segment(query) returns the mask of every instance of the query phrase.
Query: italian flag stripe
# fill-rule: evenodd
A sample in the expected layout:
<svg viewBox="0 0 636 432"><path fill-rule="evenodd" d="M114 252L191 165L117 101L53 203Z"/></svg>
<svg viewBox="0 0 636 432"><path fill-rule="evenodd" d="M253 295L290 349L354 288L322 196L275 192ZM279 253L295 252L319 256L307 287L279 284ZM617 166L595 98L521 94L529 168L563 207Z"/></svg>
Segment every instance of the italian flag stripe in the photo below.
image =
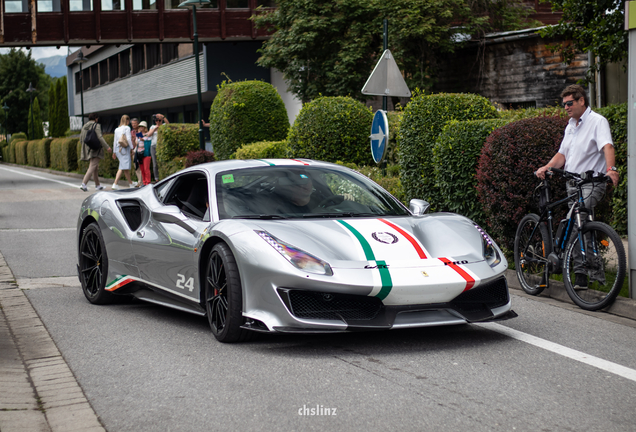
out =
<svg viewBox="0 0 636 432"><path fill-rule="evenodd" d="M448 259L443 257L439 259L454 270L463 277L466 281L466 286L464 290L465 292L474 286L475 282L474 278L471 276L463 269Z"/></svg>
<svg viewBox="0 0 636 432"><path fill-rule="evenodd" d="M387 220L380 218L379 220L397 231L405 237L413 246L421 259L428 259L424 251L420 245L409 233L398 226Z"/></svg>
<svg viewBox="0 0 636 432"><path fill-rule="evenodd" d="M125 275L120 277L116 279L104 289L107 291L114 291L134 281L134 279Z"/></svg>
<svg viewBox="0 0 636 432"><path fill-rule="evenodd" d="M275 164L270 162L266 160L261 159L257 159L257 160L265 163L269 165L270 166L275 166Z"/></svg>
<svg viewBox="0 0 636 432"><path fill-rule="evenodd" d="M309 166L310 164L306 162L296 159L290 159L296 162L298 162L304 165Z"/></svg>
<svg viewBox="0 0 636 432"><path fill-rule="evenodd" d="M375 256L370 245L364 237L352 226L348 223L342 220L336 220L338 222L352 233L361 245L365 255L366 260L376 262L380 274L382 286L379 293L375 296L382 300L384 300L389 294L393 286L391 276L385 261L376 261Z"/></svg>

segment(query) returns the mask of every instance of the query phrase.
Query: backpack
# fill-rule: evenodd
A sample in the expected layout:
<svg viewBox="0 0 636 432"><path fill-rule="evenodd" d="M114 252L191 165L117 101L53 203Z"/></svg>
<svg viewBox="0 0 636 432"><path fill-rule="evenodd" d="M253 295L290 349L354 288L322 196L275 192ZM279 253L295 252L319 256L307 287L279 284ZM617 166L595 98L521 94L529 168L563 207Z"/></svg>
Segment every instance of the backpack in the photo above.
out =
<svg viewBox="0 0 636 432"><path fill-rule="evenodd" d="M94 123L93 127L90 129L88 129L86 135L84 139L84 143L92 150L99 150L102 146L100 141L95 130L97 123Z"/></svg>

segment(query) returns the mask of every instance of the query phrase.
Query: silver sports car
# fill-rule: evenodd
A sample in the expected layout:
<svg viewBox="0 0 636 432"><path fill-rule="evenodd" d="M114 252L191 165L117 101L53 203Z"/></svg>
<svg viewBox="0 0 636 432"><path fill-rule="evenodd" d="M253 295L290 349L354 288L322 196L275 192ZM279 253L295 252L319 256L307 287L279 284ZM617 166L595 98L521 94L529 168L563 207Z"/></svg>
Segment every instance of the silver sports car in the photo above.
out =
<svg viewBox="0 0 636 432"><path fill-rule="evenodd" d="M91 303L105 304L122 294L207 317L215 338L223 342L244 341L256 332L308 333L405 328L457 324L514 317L504 272L508 263L496 244L482 228L463 216L448 213L426 214L428 203L412 199L409 209L368 178L350 169L325 162L279 159L275 160L231 160L198 165L179 172L154 185L134 189L94 193L83 202L78 221L78 273L85 296Z"/></svg>

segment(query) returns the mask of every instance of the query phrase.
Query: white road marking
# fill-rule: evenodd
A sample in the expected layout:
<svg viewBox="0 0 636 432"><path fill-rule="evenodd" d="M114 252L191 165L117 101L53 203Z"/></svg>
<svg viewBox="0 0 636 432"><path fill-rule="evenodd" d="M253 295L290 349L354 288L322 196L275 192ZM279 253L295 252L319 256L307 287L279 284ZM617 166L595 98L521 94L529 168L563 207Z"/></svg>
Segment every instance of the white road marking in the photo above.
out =
<svg viewBox="0 0 636 432"><path fill-rule="evenodd" d="M51 228L45 229L47 228L39 229L20 229L2 228L4 229L0 229L0 232L46 232L67 231L74 231L77 229L75 228Z"/></svg>
<svg viewBox="0 0 636 432"><path fill-rule="evenodd" d="M566 357L617 375L636 382L636 370L578 351L538 337L495 323L480 323L476 325L538 347Z"/></svg>
<svg viewBox="0 0 636 432"><path fill-rule="evenodd" d="M0 167L0 169L11 172L40 179L57 183L75 188L79 188L79 185L75 183L70 183L57 180L44 177L28 173L26 173L12 169L3 167Z"/></svg>

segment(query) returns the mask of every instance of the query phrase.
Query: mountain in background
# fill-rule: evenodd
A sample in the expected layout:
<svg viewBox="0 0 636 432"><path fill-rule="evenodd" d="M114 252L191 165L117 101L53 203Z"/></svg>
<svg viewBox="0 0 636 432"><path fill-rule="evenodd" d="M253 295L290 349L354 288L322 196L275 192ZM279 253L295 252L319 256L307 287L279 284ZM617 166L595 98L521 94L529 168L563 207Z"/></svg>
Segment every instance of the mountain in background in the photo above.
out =
<svg viewBox="0 0 636 432"><path fill-rule="evenodd" d="M49 75L53 77L62 77L67 75L66 56L62 55L56 55L54 56L42 58L35 60L36 62L41 63L45 65L45 72Z"/></svg>

